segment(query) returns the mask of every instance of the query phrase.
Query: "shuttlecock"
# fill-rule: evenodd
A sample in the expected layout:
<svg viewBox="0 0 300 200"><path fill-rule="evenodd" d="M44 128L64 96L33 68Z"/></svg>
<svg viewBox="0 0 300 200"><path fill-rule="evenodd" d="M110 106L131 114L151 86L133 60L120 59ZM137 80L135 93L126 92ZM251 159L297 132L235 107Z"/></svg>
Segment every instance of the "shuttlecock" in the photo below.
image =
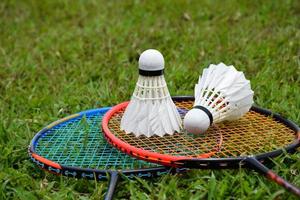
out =
<svg viewBox="0 0 300 200"><path fill-rule="evenodd" d="M121 130L123 130L127 133L132 133L136 136L144 135L148 137L155 135L162 136L166 134L172 135L175 131L180 132L182 121L175 105L170 96L164 76L164 59L162 55L158 50L150 49L142 53L139 59L139 75L134 92L121 120Z"/></svg>
<svg viewBox="0 0 300 200"><path fill-rule="evenodd" d="M196 134L203 133L207 130L212 123L216 123L227 120L229 121L238 119L248 112L253 103L253 96L254 92L251 90L250 81L246 79L243 73L236 70L233 65L229 66L222 63L216 65L211 64L208 68L204 69L202 77L200 75L198 83L195 86L195 98L194 107L184 116L184 127L188 132Z"/></svg>

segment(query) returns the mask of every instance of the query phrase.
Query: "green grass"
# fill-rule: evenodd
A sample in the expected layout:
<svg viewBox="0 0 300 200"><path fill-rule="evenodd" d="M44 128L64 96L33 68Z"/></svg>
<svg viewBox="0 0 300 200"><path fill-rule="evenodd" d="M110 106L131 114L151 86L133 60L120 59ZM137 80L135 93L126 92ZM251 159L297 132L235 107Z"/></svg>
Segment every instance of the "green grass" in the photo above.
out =
<svg viewBox="0 0 300 200"><path fill-rule="evenodd" d="M193 88L203 68L209 64L222 62L235 65L237 69L242 70L251 81L255 96L256 104L277 112L300 124L300 7L299 1L213 1L104 1L32 1L5 0L0 2L0 180L1 184L0 199L97 199L103 197L108 183L57 177L44 172L34 166L28 158L27 147L31 139L37 131L54 120L85 109L112 105L130 98L137 79L137 57L146 48L156 48L164 54L166 63L166 77L171 95L184 95L193 94ZM238 169L236 170L194 170L184 175L173 176L169 175L150 180L138 179L121 181L117 188L115 199L295 199L293 195L251 170ZM293 155L288 155L275 159L272 169L300 187L300 153Z"/></svg>

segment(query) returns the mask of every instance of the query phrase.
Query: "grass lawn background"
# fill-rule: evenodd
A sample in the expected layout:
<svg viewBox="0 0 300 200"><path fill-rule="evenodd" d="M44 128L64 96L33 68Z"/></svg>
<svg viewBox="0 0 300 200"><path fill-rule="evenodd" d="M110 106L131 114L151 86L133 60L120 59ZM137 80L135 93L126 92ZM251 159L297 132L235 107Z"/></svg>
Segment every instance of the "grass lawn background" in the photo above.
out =
<svg viewBox="0 0 300 200"><path fill-rule="evenodd" d="M87 109L112 105L129 99L132 93L138 76L137 61L139 55L144 49L155 48L161 51L165 58L165 75L171 95L191 95L195 84L202 69L212 63L223 62L245 72L246 77L250 79L254 91L256 104L279 113L300 125L300 1L152 1L55 1L5 0L0 2L0 188L0 199L97 199L103 197L108 182L98 182L59 177L43 172L32 164L27 155L27 147L34 134L44 126L57 119ZM173 176L169 175L149 180L137 179L121 181L116 190L116 199L199 199L295 199L293 195L251 170L239 169L235 170L194 170L182 176ZM300 186L300 154L278 157L268 166L285 178Z"/></svg>

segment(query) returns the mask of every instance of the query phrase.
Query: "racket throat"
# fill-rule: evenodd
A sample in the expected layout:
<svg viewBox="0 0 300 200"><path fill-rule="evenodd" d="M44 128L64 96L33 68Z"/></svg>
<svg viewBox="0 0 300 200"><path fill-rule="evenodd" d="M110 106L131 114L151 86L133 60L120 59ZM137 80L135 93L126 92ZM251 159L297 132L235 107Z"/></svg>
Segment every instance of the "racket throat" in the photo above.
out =
<svg viewBox="0 0 300 200"><path fill-rule="evenodd" d="M114 193L119 177L119 173L116 171L112 171L110 175L109 187L108 188L107 192L105 196L105 200L111 200L113 197Z"/></svg>

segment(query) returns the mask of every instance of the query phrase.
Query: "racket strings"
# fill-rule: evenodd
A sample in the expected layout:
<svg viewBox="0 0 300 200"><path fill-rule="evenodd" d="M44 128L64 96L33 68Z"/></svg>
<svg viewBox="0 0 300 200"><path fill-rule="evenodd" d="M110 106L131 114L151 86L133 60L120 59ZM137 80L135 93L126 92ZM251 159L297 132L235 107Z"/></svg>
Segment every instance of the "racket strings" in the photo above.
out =
<svg viewBox="0 0 300 200"><path fill-rule="evenodd" d="M268 117L250 110L241 120L230 122L226 122L219 125L222 130L222 134L224 139L222 149L216 156L221 157L233 157L250 155L254 155L275 150L279 148L282 148L293 142L295 138L294 131L288 128L281 123L275 121L270 117Z"/></svg>
<svg viewBox="0 0 300 200"><path fill-rule="evenodd" d="M269 117L254 111L250 111L240 119L235 121L219 123L217 125L210 127L205 135L194 136L183 131L172 135L167 135L163 137L153 136L149 138L142 136L136 137L132 134L127 134L120 130L120 123L124 110L124 108L114 114L109 121L108 126L111 132L118 138L134 147L162 154L177 156L185 156L196 157L202 154L210 153L213 151L217 152L210 157L219 158L234 157L250 155L256 155L262 153L269 152L286 146L295 140L295 132L283 124ZM193 101L179 101L175 103L182 117L184 117L185 113L193 107Z"/></svg>
<svg viewBox="0 0 300 200"><path fill-rule="evenodd" d="M35 146L35 150L37 154L47 159L66 166L71 166L83 168L102 169L130 169L154 167L157 165L142 161L137 160L111 147L103 137L100 126L103 114L101 113L96 113L96 114L79 117L51 128L40 138Z"/></svg>
<svg viewBox="0 0 300 200"><path fill-rule="evenodd" d="M127 134L120 130L119 124L121 120L124 109L123 109L118 112L110 119L109 124L110 129L114 131L115 135L120 139L135 147L140 148L145 150L154 151L158 153L176 155L197 157L202 154L208 153L219 150L220 142L222 142L220 133L215 125L212 129L215 130L210 133L209 137L204 137L200 136L195 139L193 135L186 133L176 133L173 135L166 135L163 137L156 136L150 137L141 136L137 138L132 134ZM188 110L186 108L179 110L183 117ZM191 106L192 101L190 103L185 107ZM186 102L183 103L186 104Z"/></svg>

